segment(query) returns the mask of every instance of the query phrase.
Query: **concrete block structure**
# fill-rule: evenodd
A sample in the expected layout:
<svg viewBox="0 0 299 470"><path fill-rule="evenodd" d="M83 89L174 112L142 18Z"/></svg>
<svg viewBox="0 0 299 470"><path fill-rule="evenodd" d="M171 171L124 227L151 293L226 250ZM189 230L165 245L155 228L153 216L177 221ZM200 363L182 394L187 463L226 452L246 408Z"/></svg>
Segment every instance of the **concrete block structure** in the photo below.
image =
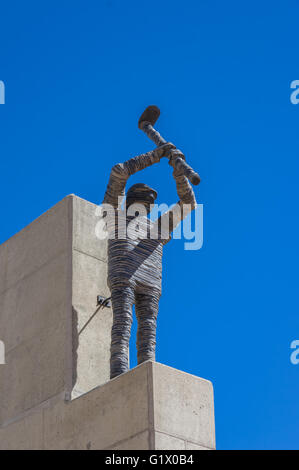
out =
<svg viewBox="0 0 299 470"><path fill-rule="evenodd" d="M215 449L213 390L210 382L163 365L149 361L114 379L109 381L110 338L112 321L112 309L102 309L89 321L97 310L97 295L110 296L106 282L107 268L107 243L96 238L96 228L99 220L97 206L71 194L16 235L0 246L0 339L5 345L5 364L0 365L0 449Z"/></svg>

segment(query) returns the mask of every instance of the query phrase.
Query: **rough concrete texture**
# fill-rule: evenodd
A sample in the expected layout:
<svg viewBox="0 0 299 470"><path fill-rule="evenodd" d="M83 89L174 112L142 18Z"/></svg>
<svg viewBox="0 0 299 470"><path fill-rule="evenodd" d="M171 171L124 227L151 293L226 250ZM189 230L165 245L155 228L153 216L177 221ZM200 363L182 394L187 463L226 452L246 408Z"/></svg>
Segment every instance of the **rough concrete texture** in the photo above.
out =
<svg viewBox="0 0 299 470"><path fill-rule="evenodd" d="M213 396L212 383L160 364L149 361L109 382L110 339L112 320L112 309L100 310L89 324L88 321L96 310L96 296L110 296L106 283L107 263L107 244L96 237L97 206L72 195L67 197L19 233L0 246L0 340L4 341L6 350L6 365L0 365L0 449L174 449L210 449L215 447Z"/></svg>
<svg viewBox="0 0 299 470"><path fill-rule="evenodd" d="M44 411L45 435L45 447L49 449L104 449L137 435L148 428L148 366L137 368L99 387L67 404L61 403Z"/></svg>
<svg viewBox="0 0 299 470"><path fill-rule="evenodd" d="M168 435L210 448L215 448L215 431L213 422L214 410L213 391L212 382L201 379L191 375L153 362L153 400L155 424L155 429L158 431ZM179 414L174 410L180 410Z"/></svg>
<svg viewBox="0 0 299 470"><path fill-rule="evenodd" d="M110 334L112 318L111 309L101 310L87 327L79 334L86 323L96 309L96 298L98 294L109 296L106 280L106 258L107 244L96 237L95 231L98 220L96 205L70 194L16 235L0 246L0 339L5 343L6 365L0 365L0 425L14 421L25 412L62 393L68 398L84 393L109 379Z"/></svg>
<svg viewBox="0 0 299 470"><path fill-rule="evenodd" d="M107 241L100 241L96 235L96 229L99 219L98 206L73 195L73 225L72 286L73 328L73 374L72 397L76 397L109 380L110 374L110 349L112 318L112 308L101 309L86 327L88 321L98 308L96 304L97 294L106 297L110 297L110 292L107 286Z"/></svg>
<svg viewBox="0 0 299 470"><path fill-rule="evenodd" d="M171 450L197 449L202 450L215 448L215 437L213 403L213 390L210 382L163 365L149 361L73 400L68 403L58 399L50 401L38 410L14 423L0 429L0 449L23 448L91 450L95 449L136 450L144 449ZM170 385L161 387L163 380ZM189 423L193 433L191 437L188 427ZM164 423L168 414L169 424Z"/></svg>
<svg viewBox="0 0 299 470"><path fill-rule="evenodd" d="M0 428L0 450L40 450L44 448L43 441L43 416L42 411L38 410L33 412L29 415L9 425L2 429Z"/></svg>

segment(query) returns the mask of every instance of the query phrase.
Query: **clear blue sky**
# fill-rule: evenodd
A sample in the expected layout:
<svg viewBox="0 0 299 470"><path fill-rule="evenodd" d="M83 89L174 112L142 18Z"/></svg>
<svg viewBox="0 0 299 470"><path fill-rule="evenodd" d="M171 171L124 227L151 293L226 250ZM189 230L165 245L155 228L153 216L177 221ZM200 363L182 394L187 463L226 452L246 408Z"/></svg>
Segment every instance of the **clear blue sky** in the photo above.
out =
<svg viewBox="0 0 299 470"><path fill-rule="evenodd" d="M196 192L198 202L204 203L204 247L198 251L184 251L182 241L174 241L165 248L163 293L158 320L158 361L213 381L215 390L216 434L218 449L253 449L299 448L299 367L290 363L290 342L299 338L298 301L298 251L299 107L290 103L290 82L299 78L298 45L298 1L183 1L58 1L29 1L0 2L0 79L6 84L6 104L0 106L1 204L0 243L14 234L69 193L74 193L95 203L101 202L111 165L154 147L137 127L138 116L148 104L158 104L162 111L158 130L185 152L187 159L200 173L202 181ZM132 178L132 183L143 181L158 189L160 202L175 203L177 197L169 166L164 162Z"/></svg>

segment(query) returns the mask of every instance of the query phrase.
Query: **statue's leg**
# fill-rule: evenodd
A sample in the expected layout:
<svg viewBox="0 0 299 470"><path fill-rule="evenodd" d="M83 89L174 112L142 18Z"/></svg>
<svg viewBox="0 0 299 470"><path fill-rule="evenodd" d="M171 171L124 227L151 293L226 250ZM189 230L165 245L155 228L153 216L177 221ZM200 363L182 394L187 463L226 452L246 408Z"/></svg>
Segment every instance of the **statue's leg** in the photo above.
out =
<svg viewBox="0 0 299 470"><path fill-rule="evenodd" d="M113 324L111 334L111 346L110 369L110 378L113 378L125 372L129 369L128 352L130 335L132 320L132 308L134 301L134 291L132 287L128 286L124 286L119 288L112 288L111 293L111 297L113 312Z"/></svg>
<svg viewBox="0 0 299 470"><path fill-rule="evenodd" d="M138 292L135 296L135 304L136 316L138 321L137 340L137 354L138 364L139 364L147 360L155 360L156 336L156 330L157 318L160 294L160 291L153 289L144 293Z"/></svg>

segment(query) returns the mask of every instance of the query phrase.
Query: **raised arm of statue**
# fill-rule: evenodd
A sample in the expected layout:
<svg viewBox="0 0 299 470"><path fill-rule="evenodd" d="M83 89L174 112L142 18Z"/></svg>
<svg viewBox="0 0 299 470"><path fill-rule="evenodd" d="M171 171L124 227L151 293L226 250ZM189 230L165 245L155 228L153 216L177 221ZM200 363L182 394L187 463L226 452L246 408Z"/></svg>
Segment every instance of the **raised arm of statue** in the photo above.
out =
<svg viewBox="0 0 299 470"><path fill-rule="evenodd" d="M167 238L167 229L170 235L177 226L190 212L196 208L196 200L194 192L192 187L188 180L184 175L182 171L174 169L173 172L173 176L176 182L177 193L179 197L179 201L168 211L161 215L159 221L159 225L164 233L166 234L164 245L170 240L170 236ZM180 154L180 156L183 155L180 151L175 151L173 156ZM172 163L170 159L170 166Z"/></svg>
<svg viewBox="0 0 299 470"><path fill-rule="evenodd" d="M123 163L119 163L113 166L104 198L103 202L112 205L115 209L118 208L125 193L125 188L128 178L137 172L142 170L156 163L159 163L161 158L167 155L175 146L169 142L152 151L132 158Z"/></svg>

